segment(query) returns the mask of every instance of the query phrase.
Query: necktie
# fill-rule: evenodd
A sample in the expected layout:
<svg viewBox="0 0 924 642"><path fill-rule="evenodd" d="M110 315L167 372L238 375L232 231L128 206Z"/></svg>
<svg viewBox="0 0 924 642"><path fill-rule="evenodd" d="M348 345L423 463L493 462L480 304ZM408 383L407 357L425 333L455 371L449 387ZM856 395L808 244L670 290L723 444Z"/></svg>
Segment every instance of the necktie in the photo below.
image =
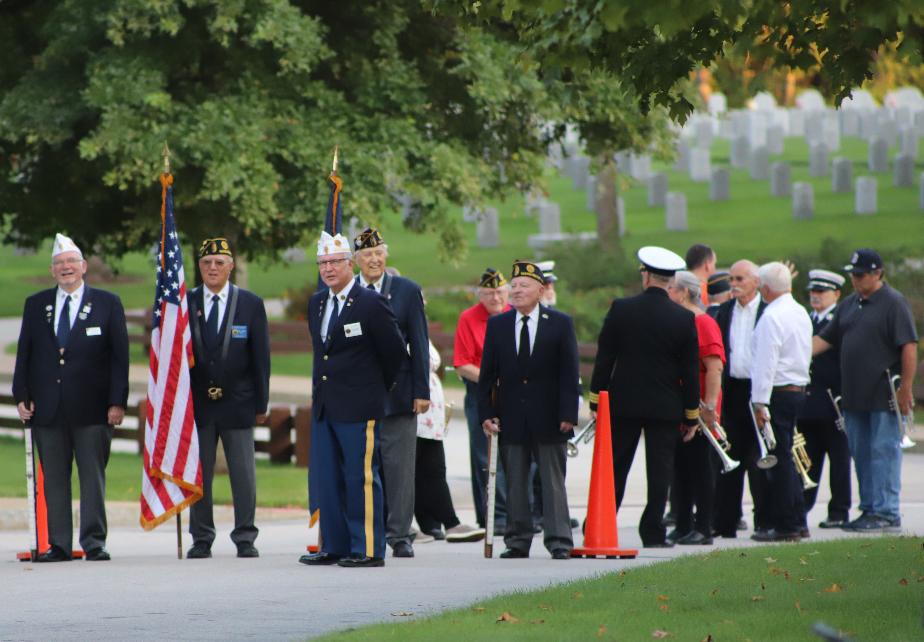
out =
<svg viewBox="0 0 924 642"><path fill-rule="evenodd" d="M367 285L367 289L375 291L376 289L374 284L370 283L368 284Z"/></svg>
<svg viewBox="0 0 924 642"><path fill-rule="evenodd" d="M523 316L520 334L519 345L517 356L518 362L521 367L525 367L528 363L530 355L529 333L528 324L529 318Z"/></svg>
<svg viewBox="0 0 924 642"><path fill-rule="evenodd" d="M70 314L69 312L71 296L66 296L63 304L58 322L56 337L59 348L63 348L66 347L71 327L70 324Z"/></svg>
<svg viewBox="0 0 924 642"><path fill-rule="evenodd" d="M334 328L337 321L339 317L339 298L335 296L333 298L333 306L329 320L327 330L327 340L329 341L333 333Z"/></svg>
<svg viewBox="0 0 924 642"><path fill-rule="evenodd" d="M206 322L206 335L208 343L213 347L218 343L218 310L219 296L214 294L211 298L212 304Z"/></svg>

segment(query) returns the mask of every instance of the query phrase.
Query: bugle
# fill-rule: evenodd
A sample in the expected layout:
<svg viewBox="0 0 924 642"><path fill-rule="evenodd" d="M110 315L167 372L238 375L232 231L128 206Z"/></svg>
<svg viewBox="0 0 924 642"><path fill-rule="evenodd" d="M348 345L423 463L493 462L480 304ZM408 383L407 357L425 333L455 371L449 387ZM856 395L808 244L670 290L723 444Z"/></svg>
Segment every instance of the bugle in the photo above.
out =
<svg viewBox="0 0 924 642"><path fill-rule="evenodd" d="M886 374L889 383L890 393L889 407L893 411L898 421L899 427L902 433L901 444L901 449L907 449L915 446L915 442L911 439L910 435L913 422L913 415L909 413L908 415L903 414L899 405L897 394L897 389L901 387L901 375L892 375L888 368Z"/></svg>
<svg viewBox="0 0 924 642"><path fill-rule="evenodd" d="M567 441L567 453L568 457L576 457L579 452L579 443L589 444L595 435L595 419L591 419L574 434L576 435Z"/></svg>
<svg viewBox="0 0 924 642"><path fill-rule="evenodd" d="M805 447L806 443L804 435L796 429L793 438L793 445L791 449L792 456L795 467L803 482L803 489L808 490L817 487L817 484L810 478L808 473L811 468L812 464Z"/></svg>
<svg viewBox="0 0 924 642"><path fill-rule="evenodd" d="M827 393L834 409L836 414L835 424L838 430L842 432L846 431L846 425L845 418L841 410L840 404L842 397L839 395L835 396L830 388L828 388Z"/></svg>
<svg viewBox="0 0 924 642"><path fill-rule="evenodd" d="M725 474L737 468L741 463L730 458L726 451L731 447L725 436L724 431L718 423L714 423L710 429L700 416L699 420L699 429L718 455L722 464L722 473ZM715 433L718 433L718 438Z"/></svg>
<svg viewBox="0 0 924 642"><path fill-rule="evenodd" d="M768 469L774 467L777 463L777 457L769 451L776 447L776 442L772 427L770 423L769 411L767 421L762 429L757 420L754 410L753 404L748 404L755 430L760 452L760 457L756 465L762 469Z"/></svg>

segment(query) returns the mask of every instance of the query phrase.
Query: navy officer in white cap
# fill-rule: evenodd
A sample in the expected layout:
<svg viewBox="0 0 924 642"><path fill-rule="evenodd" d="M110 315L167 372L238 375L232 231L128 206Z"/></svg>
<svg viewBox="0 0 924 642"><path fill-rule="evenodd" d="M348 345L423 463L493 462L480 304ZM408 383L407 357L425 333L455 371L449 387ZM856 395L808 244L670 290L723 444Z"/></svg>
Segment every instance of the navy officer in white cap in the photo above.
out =
<svg viewBox="0 0 924 642"><path fill-rule="evenodd" d="M693 313L674 303L668 296L668 287L676 271L686 269L686 263L680 256L664 248L649 246L638 250L644 292L639 295L614 301L603 323L590 388L591 411L596 411L600 391L608 390L612 425L617 508L623 499L625 486L641 433L645 432L648 503L638 525L644 547L670 547L662 521L674 464L674 455L681 425L696 426L699 418L699 363L698 340Z"/></svg>

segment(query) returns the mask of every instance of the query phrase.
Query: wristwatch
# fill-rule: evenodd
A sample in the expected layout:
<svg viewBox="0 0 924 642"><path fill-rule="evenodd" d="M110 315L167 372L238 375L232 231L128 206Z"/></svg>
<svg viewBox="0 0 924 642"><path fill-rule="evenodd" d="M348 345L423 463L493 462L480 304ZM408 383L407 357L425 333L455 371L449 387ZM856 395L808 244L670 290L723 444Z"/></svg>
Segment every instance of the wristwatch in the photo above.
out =
<svg viewBox="0 0 924 642"><path fill-rule="evenodd" d="M703 403L703 408L712 412L716 411L716 407L714 403Z"/></svg>

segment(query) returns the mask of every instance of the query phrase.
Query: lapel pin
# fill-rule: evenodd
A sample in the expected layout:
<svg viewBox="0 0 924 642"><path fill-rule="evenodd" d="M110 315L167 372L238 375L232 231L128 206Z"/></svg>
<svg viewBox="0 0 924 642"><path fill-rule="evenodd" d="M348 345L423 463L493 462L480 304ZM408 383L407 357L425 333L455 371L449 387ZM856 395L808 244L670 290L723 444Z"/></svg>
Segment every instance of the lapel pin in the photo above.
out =
<svg viewBox="0 0 924 642"><path fill-rule="evenodd" d="M53 306L51 305L47 305L45 309L47 310L45 311L51 311L53 310Z"/></svg>
<svg viewBox="0 0 924 642"><path fill-rule="evenodd" d="M542 313L541 316L544 319L548 319L549 317L546 313Z"/></svg>

